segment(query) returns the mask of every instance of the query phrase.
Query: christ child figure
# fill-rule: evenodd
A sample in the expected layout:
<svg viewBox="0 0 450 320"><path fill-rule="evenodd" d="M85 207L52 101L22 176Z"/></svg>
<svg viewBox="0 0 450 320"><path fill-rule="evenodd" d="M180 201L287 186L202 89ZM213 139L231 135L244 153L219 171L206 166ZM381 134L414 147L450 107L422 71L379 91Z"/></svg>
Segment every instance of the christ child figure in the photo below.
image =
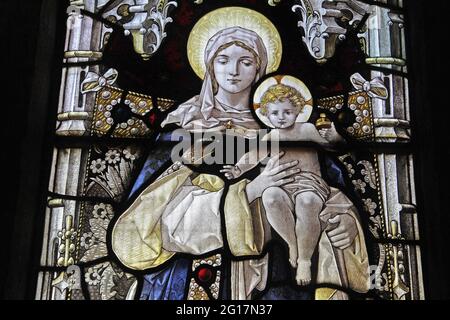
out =
<svg viewBox="0 0 450 320"><path fill-rule="evenodd" d="M296 161L297 166L278 174L288 176L295 172L295 176L290 183L276 187L270 187L262 193L262 202L269 222L272 227L288 245L289 251L289 262L296 270L296 282L303 287L311 283L311 260L323 229L319 217L330 194L330 188L321 175L318 153L314 147L296 147L281 149L278 157L281 164ZM262 95L260 106L260 114L266 118L274 129L264 139L275 141L275 137L281 141L299 141L312 142L327 147L344 140L337 132L332 123L329 128L318 130L314 124L306 122L298 122L297 119L304 110L306 104L305 97L295 87L279 83L269 87ZM224 166L222 171L228 179L235 179L256 166L269 156L267 150L255 149L245 154L234 166Z"/></svg>

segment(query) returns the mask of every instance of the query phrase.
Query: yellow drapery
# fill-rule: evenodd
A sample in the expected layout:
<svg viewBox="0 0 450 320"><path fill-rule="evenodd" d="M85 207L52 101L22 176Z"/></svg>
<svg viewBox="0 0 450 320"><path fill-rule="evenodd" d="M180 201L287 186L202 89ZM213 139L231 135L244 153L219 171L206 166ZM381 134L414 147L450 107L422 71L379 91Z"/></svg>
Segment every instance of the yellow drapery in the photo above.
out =
<svg viewBox="0 0 450 320"><path fill-rule="evenodd" d="M156 267L169 260L175 253L167 251L162 247L161 224L161 217L166 207L182 185L189 181L193 185L210 192L216 192L224 188L224 182L216 176L205 174L201 174L190 180L193 173L189 168L183 166L180 170L159 179L146 188L134 202L121 216L115 224L112 235L112 247L115 254L124 265L132 269L142 270ZM256 255L261 253L264 243L264 231L260 212L252 214L245 192L247 181L243 180L230 187L226 195L224 211L228 242L232 253L237 256Z"/></svg>

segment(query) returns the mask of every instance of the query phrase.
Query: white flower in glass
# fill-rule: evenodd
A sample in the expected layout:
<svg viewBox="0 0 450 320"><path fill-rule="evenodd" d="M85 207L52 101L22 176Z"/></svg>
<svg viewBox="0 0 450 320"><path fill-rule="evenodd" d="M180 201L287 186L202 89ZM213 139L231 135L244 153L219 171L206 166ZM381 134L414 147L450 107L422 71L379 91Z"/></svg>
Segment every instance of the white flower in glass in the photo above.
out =
<svg viewBox="0 0 450 320"><path fill-rule="evenodd" d="M96 159L98 160L93 160L90 167L91 171L95 174L100 173L104 171L106 167L106 163L105 161L101 159Z"/></svg>

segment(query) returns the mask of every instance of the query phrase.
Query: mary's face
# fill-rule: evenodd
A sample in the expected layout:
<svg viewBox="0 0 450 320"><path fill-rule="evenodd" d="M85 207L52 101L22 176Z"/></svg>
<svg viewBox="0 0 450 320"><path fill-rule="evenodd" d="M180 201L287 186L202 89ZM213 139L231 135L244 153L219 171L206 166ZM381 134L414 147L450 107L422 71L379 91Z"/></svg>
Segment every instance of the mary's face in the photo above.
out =
<svg viewBox="0 0 450 320"><path fill-rule="evenodd" d="M256 77L258 71L257 68L257 62L253 54L249 51L237 45L233 45L218 53L214 61L213 61L215 77L219 87L224 90L230 93L239 93L249 88L253 83Z"/></svg>

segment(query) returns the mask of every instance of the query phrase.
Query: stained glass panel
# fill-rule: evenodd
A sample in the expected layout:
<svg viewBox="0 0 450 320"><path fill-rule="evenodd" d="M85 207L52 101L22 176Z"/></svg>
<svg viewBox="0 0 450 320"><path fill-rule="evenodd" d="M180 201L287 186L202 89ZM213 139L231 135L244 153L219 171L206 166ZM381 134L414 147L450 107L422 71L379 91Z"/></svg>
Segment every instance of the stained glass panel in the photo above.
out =
<svg viewBox="0 0 450 320"><path fill-rule="evenodd" d="M424 299L421 253L411 139L411 125L403 1L366 1L284 0L252 1L72 0L68 8L67 29L52 168L49 186L41 263L36 299L167 300L250 300L255 299L294 300L391 299L399 300Z"/></svg>

